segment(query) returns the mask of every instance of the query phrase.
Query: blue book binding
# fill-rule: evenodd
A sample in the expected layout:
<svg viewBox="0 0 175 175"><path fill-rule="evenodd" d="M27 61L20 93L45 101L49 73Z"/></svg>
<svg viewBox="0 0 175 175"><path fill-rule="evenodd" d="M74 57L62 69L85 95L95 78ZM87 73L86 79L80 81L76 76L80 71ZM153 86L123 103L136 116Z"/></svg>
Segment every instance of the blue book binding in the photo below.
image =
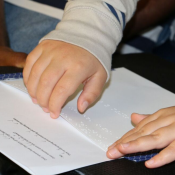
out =
<svg viewBox="0 0 175 175"><path fill-rule="evenodd" d="M146 161L150 159L156 155L161 151L159 150L152 150L150 151L149 151L141 153L137 153L126 155L124 157L125 159L130 160L135 162L139 162Z"/></svg>
<svg viewBox="0 0 175 175"><path fill-rule="evenodd" d="M21 73L12 73L8 74L0 74L0 80L14 79L18 79L23 78L23 74Z"/></svg>

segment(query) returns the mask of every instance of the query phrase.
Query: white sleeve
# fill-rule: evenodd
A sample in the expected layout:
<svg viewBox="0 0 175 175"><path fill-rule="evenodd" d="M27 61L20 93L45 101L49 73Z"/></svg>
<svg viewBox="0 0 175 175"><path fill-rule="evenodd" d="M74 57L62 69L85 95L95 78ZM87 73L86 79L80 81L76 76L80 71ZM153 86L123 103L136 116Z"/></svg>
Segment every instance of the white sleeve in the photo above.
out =
<svg viewBox="0 0 175 175"><path fill-rule="evenodd" d="M83 48L87 50L95 56L101 63L104 67L107 72L108 77L107 80L108 80L110 76L111 64L111 59L112 55L115 51L117 46L121 40L123 31L124 23L128 22L136 8L136 3L137 5L138 0L70 0L66 5L63 17L61 21L57 26L55 30L49 33L49 34L42 38L40 42L47 39L58 40L73 44Z"/></svg>

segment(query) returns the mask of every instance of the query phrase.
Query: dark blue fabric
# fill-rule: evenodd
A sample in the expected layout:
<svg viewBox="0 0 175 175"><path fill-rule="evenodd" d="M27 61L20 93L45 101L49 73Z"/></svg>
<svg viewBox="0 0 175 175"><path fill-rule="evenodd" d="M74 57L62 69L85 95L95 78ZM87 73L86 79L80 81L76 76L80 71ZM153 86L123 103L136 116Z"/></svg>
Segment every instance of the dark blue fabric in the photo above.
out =
<svg viewBox="0 0 175 175"><path fill-rule="evenodd" d="M156 44L156 43L147 38L146 38L142 36L139 36L127 42L127 44L142 51L146 53L151 53L154 48L155 48Z"/></svg>
<svg viewBox="0 0 175 175"><path fill-rule="evenodd" d="M120 21L117 13L113 6L109 5L111 4L106 3L109 8L114 15L116 17L120 24L122 23Z"/></svg>
<svg viewBox="0 0 175 175"><path fill-rule="evenodd" d="M172 41L169 40L167 41L163 44L153 50L153 52L154 54L166 59L167 60L171 61L171 62L175 63L175 46Z"/></svg>
<svg viewBox="0 0 175 175"><path fill-rule="evenodd" d="M36 47L40 39L51 31L55 29L56 26L60 20L39 13L29 10L7 3L5 3L5 8L6 24L9 37L10 41L10 45L12 49L18 52L22 52L29 53Z"/></svg>
<svg viewBox="0 0 175 175"><path fill-rule="evenodd" d="M48 5L62 9L64 9L65 5L67 1L68 0L32 0L43 4L44 4Z"/></svg>
<svg viewBox="0 0 175 175"><path fill-rule="evenodd" d="M23 74L21 73L10 73L8 74L0 74L0 80L4 80L13 79L19 79L23 78Z"/></svg>
<svg viewBox="0 0 175 175"><path fill-rule="evenodd" d="M121 12L123 20L123 30L125 28L126 24L126 18L125 13Z"/></svg>
<svg viewBox="0 0 175 175"><path fill-rule="evenodd" d="M139 49L141 52L152 53L167 60L175 63L175 29L174 31L175 25L175 15L171 15L169 19L159 24L158 26L162 27L162 29L158 35L159 35L157 41L154 41L150 38L146 38L143 36L137 36L129 41L128 41L124 44L127 44L133 47L134 48ZM150 36L151 38L151 35Z"/></svg>

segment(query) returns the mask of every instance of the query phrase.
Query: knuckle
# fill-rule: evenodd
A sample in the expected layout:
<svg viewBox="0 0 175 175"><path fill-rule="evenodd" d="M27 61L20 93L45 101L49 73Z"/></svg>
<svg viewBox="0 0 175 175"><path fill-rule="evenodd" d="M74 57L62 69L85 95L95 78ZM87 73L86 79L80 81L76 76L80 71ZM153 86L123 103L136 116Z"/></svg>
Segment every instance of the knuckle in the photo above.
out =
<svg viewBox="0 0 175 175"><path fill-rule="evenodd" d="M82 62L84 61L79 61L79 63L78 61L74 67L74 69L76 72L80 72L83 68L84 70L85 64Z"/></svg>
<svg viewBox="0 0 175 175"><path fill-rule="evenodd" d="M36 72L41 72L43 69L43 65L39 63L35 63L33 66L33 70Z"/></svg>
<svg viewBox="0 0 175 175"><path fill-rule="evenodd" d="M30 76L30 77L35 79L36 78L39 76L39 70L40 70L38 66L34 65L34 66L31 71Z"/></svg>
<svg viewBox="0 0 175 175"><path fill-rule="evenodd" d="M51 47L53 42L52 42L49 40L43 40L40 44L40 46L45 48L46 47Z"/></svg>
<svg viewBox="0 0 175 175"><path fill-rule="evenodd" d="M36 95L38 103L41 107L47 107L47 103L44 98L43 95L39 94Z"/></svg>
<svg viewBox="0 0 175 175"><path fill-rule="evenodd" d="M156 113L159 115L162 115L165 111L165 109L161 108L163 109L159 109Z"/></svg>
<svg viewBox="0 0 175 175"><path fill-rule="evenodd" d="M68 92L68 87L61 85L60 84L57 88L56 92L56 96L58 96Z"/></svg>
<svg viewBox="0 0 175 175"><path fill-rule="evenodd" d="M32 69L30 75L31 78L34 79L39 78L40 74L42 70L42 66L38 64L35 64Z"/></svg>
<svg viewBox="0 0 175 175"><path fill-rule="evenodd" d="M89 96L90 96L92 100L97 99L99 97L100 93L99 91L95 91L93 92L89 92Z"/></svg>
<svg viewBox="0 0 175 175"><path fill-rule="evenodd" d="M27 57L26 60L26 65L29 65L33 63L33 58L34 58L31 52Z"/></svg>
<svg viewBox="0 0 175 175"><path fill-rule="evenodd" d="M139 147L142 143L142 140L140 139L136 139L134 142L135 145Z"/></svg>
<svg viewBox="0 0 175 175"><path fill-rule="evenodd" d="M148 125L144 126L138 130L139 135L144 136L150 133L150 129L149 125L147 126Z"/></svg>
<svg viewBox="0 0 175 175"><path fill-rule="evenodd" d="M157 141L161 140L161 136L162 138L161 134L156 132L156 133L151 134L154 140Z"/></svg>
<svg viewBox="0 0 175 175"><path fill-rule="evenodd" d="M50 100L49 103L49 108L50 112L51 112L55 113L57 109L56 105L55 105L54 101Z"/></svg>
<svg viewBox="0 0 175 175"><path fill-rule="evenodd" d="M42 76L39 83L40 83L40 86L44 87L48 87L51 82L51 80L50 76Z"/></svg>
<svg viewBox="0 0 175 175"><path fill-rule="evenodd" d="M143 128L139 130L138 133L140 136L143 136L147 134L147 130Z"/></svg>
<svg viewBox="0 0 175 175"><path fill-rule="evenodd" d="M133 128L134 132L138 132L140 129L140 125L136 125L134 129Z"/></svg>
<svg viewBox="0 0 175 175"><path fill-rule="evenodd" d="M34 78L38 77L38 73L37 69L33 69L30 74L31 77Z"/></svg>
<svg viewBox="0 0 175 175"><path fill-rule="evenodd" d="M175 150L175 146L171 145L168 146L168 151L173 154L174 154Z"/></svg>

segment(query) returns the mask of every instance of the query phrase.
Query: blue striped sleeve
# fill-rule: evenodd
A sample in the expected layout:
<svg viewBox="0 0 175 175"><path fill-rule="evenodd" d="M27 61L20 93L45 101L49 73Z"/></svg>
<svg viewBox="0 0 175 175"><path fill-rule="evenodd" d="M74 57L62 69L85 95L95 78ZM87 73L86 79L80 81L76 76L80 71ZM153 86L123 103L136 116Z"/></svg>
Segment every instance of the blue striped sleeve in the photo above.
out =
<svg viewBox="0 0 175 175"><path fill-rule="evenodd" d="M106 4L110 10L119 22L120 24L121 26L122 24L119 17L117 12L113 6L107 3ZM120 12L122 17L123 22L122 20L123 24L123 30L125 28L126 22L125 14L122 12Z"/></svg>

